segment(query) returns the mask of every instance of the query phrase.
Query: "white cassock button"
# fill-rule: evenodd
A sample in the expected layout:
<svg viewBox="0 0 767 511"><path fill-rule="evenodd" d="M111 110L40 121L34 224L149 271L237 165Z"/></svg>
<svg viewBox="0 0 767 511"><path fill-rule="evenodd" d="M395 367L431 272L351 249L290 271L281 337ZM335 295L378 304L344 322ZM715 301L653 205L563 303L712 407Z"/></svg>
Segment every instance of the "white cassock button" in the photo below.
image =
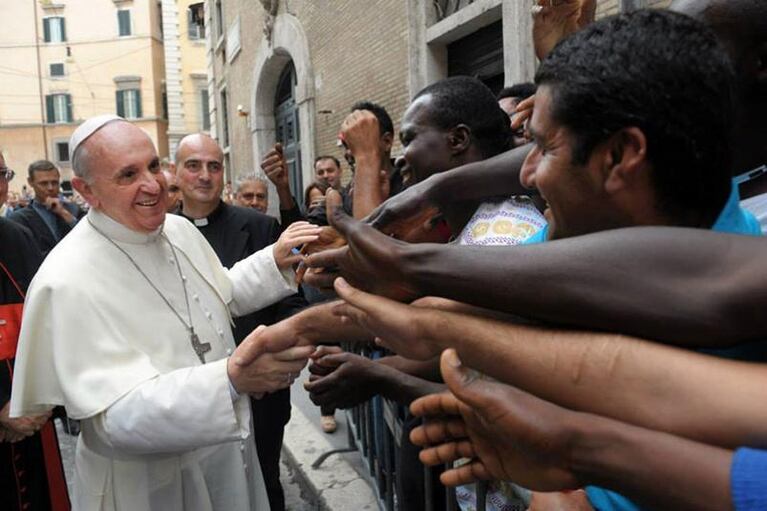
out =
<svg viewBox="0 0 767 511"><path fill-rule="evenodd" d="M194 294L193 297L194 300L199 302L199 296L196 294Z"/></svg>
<svg viewBox="0 0 767 511"><path fill-rule="evenodd" d="M206 311L206 313L205 314L208 319L211 319L212 317L212 313L210 311Z"/></svg>
<svg viewBox="0 0 767 511"><path fill-rule="evenodd" d="M245 470L247 471L248 470L248 466L247 464L243 464L244 471Z"/></svg>
<svg viewBox="0 0 767 511"><path fill-rule="evenodd" d="M240 448L241 452L244 452L245 448L244 442L241 442Z"/></svg>
<svg viewBox="0 0 767 511"><path fill-rule="evenodd" d="M222 338L224 337L224 333L222 329L218 329L218 331L217 331L220 337Z"/></svg>
<svg viewBox="0 0 767 511"><path fill-rule="evenodd" d="M182 281L186 282L187 278L185 275L183 275L181 276L182 280Z"/></svg>
<svg viewBox="0 0 767 511"><path fill-rule="evenodd" d="M232 349L230 348L226 350L227 355L231 355L232 353Z"/></svg>

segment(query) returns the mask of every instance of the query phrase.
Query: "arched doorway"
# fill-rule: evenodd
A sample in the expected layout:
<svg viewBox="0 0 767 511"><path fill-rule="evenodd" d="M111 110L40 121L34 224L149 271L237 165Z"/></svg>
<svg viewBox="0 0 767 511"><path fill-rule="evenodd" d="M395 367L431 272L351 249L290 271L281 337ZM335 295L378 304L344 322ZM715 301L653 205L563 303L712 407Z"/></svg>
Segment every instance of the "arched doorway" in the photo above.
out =
<svg viewBox="0 0 767 511"><path fill-rule="evenodd" d="M276 141L282 144L289 171L290 186L294 196L298 199L299 205L302 206L300 198L303 194L303 180L302 176L300 138L301 134L299 116L295 95L297 81L295 67L291 60L284 68L278 81L274 104L275 131Z"/></svg>

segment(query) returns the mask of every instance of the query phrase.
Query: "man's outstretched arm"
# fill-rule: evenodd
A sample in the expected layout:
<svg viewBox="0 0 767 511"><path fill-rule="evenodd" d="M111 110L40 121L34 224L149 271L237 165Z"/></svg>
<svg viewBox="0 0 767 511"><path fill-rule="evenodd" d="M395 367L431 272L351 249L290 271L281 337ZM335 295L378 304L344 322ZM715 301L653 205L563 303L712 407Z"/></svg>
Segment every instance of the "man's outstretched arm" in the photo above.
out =
<svg viewBox="0 0 767 511"><path fill-rule="evenodd" d="M492 377L564 407L606 416L625 422L725 447L745 445L767 446L767 413L760 404L767 381L766 365L730 361L636 339L610 334L560 331L516 325L485 318L409 306L355 290L339 281L336 286L339 296L349 303L336 311L378 336L385 346L406 357L428 359L448 348L454 348L466 364Z"/></svg>
<svg viewBox="0 0 767 511"><path fill-rule="evenodd" d="M767 334L767 316L762 312L767 302L767 279L762 262L767 255L767 244L762 239L692 229L648 227L613 230L537 245L509 247L476 247L428 244L408 244L388 237L336 210L330 219L348 242L348 247L311 255L309 266L339 267L342 275L355 286L402 300L428 295L443 297L556 324L611 331L693 347L722 347L765 338Z"/></svg>
<svg viewBox="0 0 767 511"><path fill-rule="evenodd" d="M413 414L429 419L410 434L414 444L428 447L419 454L422 461L430 465L449 463L460 458L471 458L469 463L442 473L441 479L444 484L453 486L491 478L513 481L533 490L552 491L597 485L619 491L652 509L687 510L723 510L732 508L730 484L731 451L623 423L595 415L575 412L557 406L510 386L475 378L451 350L442 355L442 373L452 393L427 396L411 404Z"/></svg>
<svg viewBox="0 0 767 511"><path fill-rule="evenodd" d="M366 221L381 231L396 222L403 222L419 214L430 207L436 207L444 212L445 205L457 202L474 201L496 196L538 193L533 190L526 190L520 183L519 174L525 159L533 145L529 144L482 161L474 162L443 172L435 174L421 182L409 187L397 195L390 198L370 213Z"/></svg>

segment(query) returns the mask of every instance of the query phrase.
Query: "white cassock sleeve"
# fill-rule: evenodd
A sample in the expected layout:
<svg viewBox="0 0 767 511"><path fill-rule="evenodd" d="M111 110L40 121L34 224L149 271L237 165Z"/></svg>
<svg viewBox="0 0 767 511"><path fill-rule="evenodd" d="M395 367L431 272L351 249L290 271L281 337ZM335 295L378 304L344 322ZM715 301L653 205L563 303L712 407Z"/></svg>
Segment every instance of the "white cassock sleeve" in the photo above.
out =
<svg viewBox="0 0 767 511"><path fill-rule="evenodd" d="M233 399L226 367L227 358L200 366L180 369L158 376L139 385L93 419L94 428L103 443L119 452L131 454L174 453L246 438L249 434L250 412L247 395Z"/></svg>
<svg viewBox="0 0 767 511"><path fill-rule="evenodd" d="M237 317L245 315L270 305L297 292L297 286L295 282L295 273L292 268L282 271L277 267L273 253L273 245L270 245L235 264L226 274L232 282L232 300L228 305L233 316Z"/></svg>

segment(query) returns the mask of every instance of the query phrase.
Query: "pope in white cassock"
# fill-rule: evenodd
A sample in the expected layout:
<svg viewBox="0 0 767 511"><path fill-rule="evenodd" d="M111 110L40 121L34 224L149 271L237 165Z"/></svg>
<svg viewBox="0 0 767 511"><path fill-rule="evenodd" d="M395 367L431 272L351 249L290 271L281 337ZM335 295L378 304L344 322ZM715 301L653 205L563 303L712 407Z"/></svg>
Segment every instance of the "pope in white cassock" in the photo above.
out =
<svg viewBox="0 0 767 511"><path fill-rule="evenodd" d="M143 130L113 115L89 119L75 131L70 142L75 174L73 185L92 207L87 217L47 257L28 290L16 362L11 403L11 416L36 415L56 405L64 405L70 417L83 421L76 451L73 507L78 510L248 510L269 508L253 441L247 440L252 431L248 394L258 395L288 386L304 366L312 347L295 347L282 352L262 355L245 367L235 362L257 342L250 336L235 350L230 325L231 316L249 313L295 292L291 249L316 238L316 227L294 223L278 242L225 270L210 246L190 221L165 213L166 185L154 146Z"/></svg>

